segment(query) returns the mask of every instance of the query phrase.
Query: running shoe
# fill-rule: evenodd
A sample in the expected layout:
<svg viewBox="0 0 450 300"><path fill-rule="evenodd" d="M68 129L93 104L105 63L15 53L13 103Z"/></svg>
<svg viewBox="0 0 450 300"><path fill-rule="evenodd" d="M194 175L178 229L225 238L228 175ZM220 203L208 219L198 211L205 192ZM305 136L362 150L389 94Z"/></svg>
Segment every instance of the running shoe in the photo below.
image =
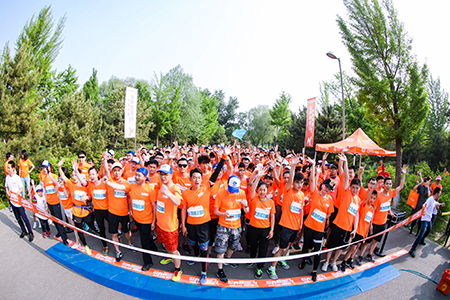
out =
<svg viewBox="0 0 450 300"><path fill-rule="evenodd" d="M206 271L204 274L202 271L200 279L200 283L201 285L205 285L207 282L207 278Z"/></svg>
<svg viewBox="0 0 450 300"><path fill-rule="evenodd" d="M144 270L144 272L149 270L152 266L151 262L150 264L144 264L141 269L143 272Z"/></svg>
<svg viewBox="0 0 450 300"><path fill-rule="evenodd" d="M47 233L45 232L43 232L43 238L46 238L47 237Z"/></svg>
<svg viewBox="0 0 450 300"><path fill-rule="evenodd" d="M353 260L354 259L350 258L346 261L346 266L351 268L352 269L356 268L353 266Z"/></svg>
<svg viewBox="0 0 450 300"><path fill-rule="evenodd" d="M411 250L407 253L409 253L411 257L415 258L416 254L415 255L415 251Z"/></svg>
<svg viewBox="0 0 450 300"><path fill-rule="evenodd" d="M270 279L275 280L279 279L278 278L277 273L276 275L276 271L275 269L271 269L270 266L268 270L267 268L267 272L270 278Z"/></svg>
<svg viewBox="0 0 450 300"><path fill-rule="evenodd" d="M47 231L47 237L49 237L50 239L51 235L50 231Z"/></svg>
<svg viewBox="0 0 450 300"><path fill-rule="evenodd" d="M216 274L216 275L222 283L227 283L228 280L226 275L223 270L224 269L219 269L217 273Z"/></svg>
<svg viewBox="0 0 450 300"><path fill-rule="evenodd" d="M184 251L189 255L192 253L191 248L189 245L185 244L183 246Z"/></svg>
<svg viewBox="0 0 450 300"><path fill-rule="evenodd" d="M195 264L195 261L187 261L187 265L192 266Z"/></svg>
<svg viewBox="0 0 450 300"><path fill-rule="evenodd" d="M33 233L30 233L28 237L30 243L31 242L34 240L34 236Z"/></svg>
<svg viewBox="0 0 450 300"><path fill-rule="evenodd" d="M337 266L336 262L332 262L330 265L333 272L335 272L339 270Z"/></svg>
<svg viewBox="0 0 450 300"><path fill-rule="evenodd" d="M136 253L138 251L133 249L132 249L131 248L132 252ZM129 244L129 246L134 247L135 247L133 243Z"/></svg>
<svg viewBox="0 0 450 300"><path fill-rule="evenodd" d="M108 254L108 247L103 247L102 255L103 254L105 256L109 255Z"/></svg>
<svg viewBox="0 0 450 300"><path fill-rule="evenodd" d="M312 281L315 282L317 281L317 272L312 272L311 276L312 274Z"/></svg>
<svg viewBox="0 0 450 300"><path fill-rule="evenodd" d="M363 263L363 257L361 256L359 256L357 260L357 263L360 267Z"/></svg>
<svg viewBox="0 0 450 300"><path fill-rule="evenodd" d="M256 269L255 274L255 278L257 279L261 279L263 274L263 273L262 269Z"/></svg>
<svg viewBox="0 0 450 300"><path fill-rule="evenodd" d="M22 232L19 237L22 238L26 236L28 234L24 232Z"/></svg>
<svg viewBox="0 0 450 300"><path fill-rule="evenodd" d="M71 248L74 249L78 249L81 245L78 243L74 244Z"/></svg>
<svg viewBox="0 0 450 300"><path fill-rule="evenodd" d="M122 260L123 256L122 252L116 252L116 262L120 262Z"/></svg>
<svg viewBox="0 0 450 300"><path fill-rule="evenodd" d="M37 222L34 222L33 225L33 229L36 229L37 227Z"/></svg>
<svg viewBox="0 0 450 300"><path fill-rule="evenodd" d="M162 265L166 265L174 261L170 258L165 258L161 260L160 263Z"/></svg>
<svg viewBox="0 0 450 300"><path fill-rule="evenodd" d="M375 262L375 260L372 256L371 254L367 254L365 257L366 260L373 263Z"/></svg>
<svg viewBox="0 0 450 300"><path fill-rule="evenodd" d="M327 272L329 264L328 262L324 262L321 269L323 272Z"/></svg>
<svg viewBox="0 0 450 300"><path fill-rule="evenodd" d="M340 266L340 270L343 272L345 272L347 266L346 261L343 261Z"/></svg>
<svg viewBox="0 0 450 300"><path fill-rule="evenodd" d="M283 261L279 261L278 264L282 266L281 267L285 270L289 270L290 268L290 267L287 263L286 261L282 260Z"/></svg>
<svg viewBox="0 0 450 300"><path fill-rule="evenodd" d="M175 282L180 280L182 272L181 268L179 271L175 271L172 278L172 281L176 281Z"/></svg>
<svg viewBox="0 0 450 300"><path fill-rule="evenodd" d="M92 253L91 249L86 245L85 248L85 252L89 255L93 254Z"/></svg>
<svg viewBox="0 0 450 300"><path fill-rule="evenodd" d="M238 268L238 264L230 263L224 263L224 265L230 266L232 268Z"/></svg>
<svg viewBox="0 0 450 300"><path fill-rule="evenodd" d="M241 243L239 243L237 249L237 251L240 251L238 252L243 251L243 247L242 247Z"/></svg>
<svg viewBox="0 0 450 300"><path fill-rule="evenodd" d="M254 264L252 263L247 263L246 268L253 268Z"/></svg>

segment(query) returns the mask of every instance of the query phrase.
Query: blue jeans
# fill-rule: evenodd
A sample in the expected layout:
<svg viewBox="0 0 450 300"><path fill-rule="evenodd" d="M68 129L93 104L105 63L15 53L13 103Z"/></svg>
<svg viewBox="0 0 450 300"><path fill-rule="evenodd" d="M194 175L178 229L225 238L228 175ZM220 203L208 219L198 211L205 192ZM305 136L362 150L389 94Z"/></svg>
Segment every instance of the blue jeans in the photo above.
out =
<svg viewBox="0 0 450 300"><path fill-rule="evenodd" d="M27 188L29 199L30 202L31 200L31 195L30 191L31 187L30 182L30 176L26 176L28 177L20 177L22 181L23 185L22 197L25 198L25 185Z"/></svg>
<svg viewBox="0 0 450 300"><path fill-rule="evenodd" d="M27 234L33 234L29 220L23 207L16 207L12 205L13 212L18 223L22 231L23 232Z"/></svg>
<svg viewBox="0 0 450 300"><path fill-rule="evenodd" d="M427 236L431 229L431 221L421 221L421 228L420 232L415 241L411 249L411 251L415 251L417 247L420 242L423 242L423 239Z"/></svg>

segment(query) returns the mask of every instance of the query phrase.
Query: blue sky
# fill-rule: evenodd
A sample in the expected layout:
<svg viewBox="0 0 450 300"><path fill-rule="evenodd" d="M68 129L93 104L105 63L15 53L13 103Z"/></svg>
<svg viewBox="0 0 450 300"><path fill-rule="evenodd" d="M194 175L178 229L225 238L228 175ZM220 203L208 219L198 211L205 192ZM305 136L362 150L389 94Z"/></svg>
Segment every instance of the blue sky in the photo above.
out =
<svg viewBox="0 0 450 300"><path fill-rule="evenodd" d="M212 90L221 89L229 96L236 96L240 103L240 111L245 111L260 104L271 106L282 91L290 93L292 97L291 109L297 111L300 106L306 105L306 99L320 95L319 82L333 78L333 74L339 71L338 62L327 57L326 52L331 51L341 57L343 71L352 72L349 57L341 41L335 15L346 15L342 0L307 1L104 1L11 1L0 0L0 44L7 42L13 47L18 35L26 22L45 5L51 4L55 21L66 14L67 18L63 46L53 68L62 71L70 65L77 70L78 82L81 86L90 76L93 68L97 69L100 83L114 76L120 78L132 77L151 81L154 73L166 72L180 63L186 73L192 74L196 86ZM394 0L394 4L409 34L413 39L413 51L420 63L426 62L435 78L440 76L442 87L448 87L450 82L445 55L448 42L441 32L447 25L449 2L432 0L426 2L413 0Z"/></svg>

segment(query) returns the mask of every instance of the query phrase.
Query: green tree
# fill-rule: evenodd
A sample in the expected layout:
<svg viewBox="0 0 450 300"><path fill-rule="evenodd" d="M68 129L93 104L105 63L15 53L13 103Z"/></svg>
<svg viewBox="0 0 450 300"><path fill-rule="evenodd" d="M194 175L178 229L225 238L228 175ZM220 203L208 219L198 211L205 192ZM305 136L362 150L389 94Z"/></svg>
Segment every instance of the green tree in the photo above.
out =
<svg viewBox="0 0 450 300"><path fill-rule="evenodd" d="M319 111L315 121L315 143L330 143L342 140L342 116L339 112L337 104L332 104L324 107Z"/></svg>
<svg viewBox="0 0 450 300"><path fill-rule="evenodd" d="M79 85L77 82L78 78L76 75L76 70L69 65L67 69L55 76L54 74L51 87L51 94L54 101L59 102L64 95L70 95L75 93L79 87Z"/></svg>
<svg viewBox="0 0 450 300"><path fill-rule="evenodd" d="M253 145L260 146L272 144L275 137L275 129L269 124L270 118L269 107L265 105L259 105L253 108L248 111L248 121L246 137L250 140Z"/></svg>
<svg viewBox="0 0 450 300"><path fill-rule="evenodd" d="M100 91L98 83L97 75L97 71L94 67L92 73L92 74L89 79L83 86L83 91L86 99L90 100L92 103L97 104L100 100Z"/></svg>
<svg viewBox="0 0 450 300"><path fill-rule="evenodd" d="M217 131L218 129L218 118L219 114L217 110L217 106L218 100L210 95L209 91L203 91L201 95L202 95L201 107L203 118L204 123L202 133L202 143L208 143Z"/></svg>
<svg viewBox="0 0 450 300"><path fill-rule="evenodd" d="M229 97L228 101L226 100L225 93L221 90L213 92L213 96L217 101L217 110L219 114L218 117L218 122L225 130L225 134L229 141L235 140L231 135L233 131L239 127L236 122L237 114L237 110L239 107L239 100L235 97Z"/></svg>
<svg viewBox="0 0 450 300"><path fill-rule="evenodd" d="M401 174L400 170L402 162L402 146L408 143L417 131L425 118L428 110L425 87L427 78L427 66L420 67L411 52L411 40L407 35L403 25L398 18L397 13L390 0L379 1L375 0L344 0L349 20L345 21L342 17L338 16L338 23L343 42L349 51L356 76L353 80L358 88L357 97L359 101L365 104L368 110L366 116L375 126L374 131L375 139L384 146L395 140L396 154L396 174ZM396 176L396 186L400 183L400 176Z"/></svg>
<svg viewBox="0 0 450 300"><path fill-rule="evenodd" d="M291 114L291 122L288 128L291 135L285 138L286 148L293 150L297 153L301 153L304 146L305 136L306 132L307 112L307 108L308 107L304 106L299 108L299 110L297 114L293 112ZM314 148L306 147L305 151L308 156L314 157Z"/></svg>
<svg viewBox="0 0 450 300"><path fill-rule="evenodd" d="M273 126L277 129L277 134L279 139L282 139L285 135L289 135L288 127L291 121L291 113L289 109L289 105L291 101L291 96L287 93L283 91L280 95L280 98L278 98L272 108L269 112L271 118L269 124Z"/></svg>

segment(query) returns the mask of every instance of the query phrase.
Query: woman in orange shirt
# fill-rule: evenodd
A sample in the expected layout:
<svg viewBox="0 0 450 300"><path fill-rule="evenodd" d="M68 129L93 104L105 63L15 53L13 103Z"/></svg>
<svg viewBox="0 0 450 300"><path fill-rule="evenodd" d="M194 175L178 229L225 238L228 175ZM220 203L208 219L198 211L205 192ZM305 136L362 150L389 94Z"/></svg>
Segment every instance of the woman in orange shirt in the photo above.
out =
<svg viewBox="0 0 450 300"><path fill-rule="evenodd" d="M24 188L22 192L22 197L25 198L25 185L26 185L28 193L29 199L29 201L31 201L31 197L30 174L33 170L35 167L34 165L28 157L27 151L26 150L22 150L21 157L18 164L19 168L19 175L22 181Z"/></svg>

